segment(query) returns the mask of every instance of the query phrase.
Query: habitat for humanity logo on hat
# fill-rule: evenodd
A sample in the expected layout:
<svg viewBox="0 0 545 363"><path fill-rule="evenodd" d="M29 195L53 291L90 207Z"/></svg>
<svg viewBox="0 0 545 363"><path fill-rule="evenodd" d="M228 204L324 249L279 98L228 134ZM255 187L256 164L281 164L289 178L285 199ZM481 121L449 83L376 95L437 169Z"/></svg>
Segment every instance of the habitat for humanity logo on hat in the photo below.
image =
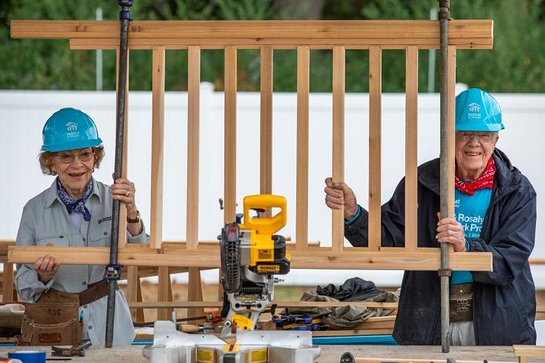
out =
<svg viewBox="0 0 545 363"><path fill-rule="evenodd" d="M481 117L481 106L479 103L473 102L468 105L468 112L467 117L470 118L480 119Z"/></svg>
<svg viewBox="0 0 545 363"><path fill-rule="evenodd" d="M65 135L69 138L79 138L80 134L78 128L78 124L75 122L69 121L71 122L66 123L67 135Z"/></svg>

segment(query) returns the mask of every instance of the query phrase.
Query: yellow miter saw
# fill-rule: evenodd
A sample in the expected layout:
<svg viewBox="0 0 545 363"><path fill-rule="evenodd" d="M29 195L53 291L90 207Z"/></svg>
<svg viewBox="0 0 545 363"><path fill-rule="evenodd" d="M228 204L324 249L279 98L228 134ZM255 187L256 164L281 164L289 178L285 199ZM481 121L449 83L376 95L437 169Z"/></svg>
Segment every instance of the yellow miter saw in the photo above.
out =
<svg viewBox="0 0 545 363"><path fill-rule="evenodd" d="M280 281L274 276L287 274L290 269L290 253L287 251L285 237L273 234L285 226L286 222L286 199L281 196L266 194L246 196L243 202L244 208L243 223L231 223L226 225L218 238L220 242L222 277L222 283L224 290L224 308L222 312L225 322L222 336L226 337L240 331L250 330L254 329L261 313L270 306L273 298L273 283ZM255 216L249 214L254 210Z"/></svg>
<svg viewBox="0 0 545 363"><path fill-rule="evenodd" d="M274 234L286 224L286 198L274 195L263 194L244 197L244 219L225 225L219 237L222 275L222 283L224 290L224 308L221 314L226 318L221 336L210 334L189 334L177 331L175 323L170 321L156 321L154 327L154 338L153 345L144 347L143 354L152 363L312 363L320 354L320 348L312 346L312 331L274 331L254 330L260 314L269 307L273 299L273 284L279 280L274 276L286 274L290 271L290 254L287 250L284 237ZM258 215L250 216L251 209Z"/></svg>

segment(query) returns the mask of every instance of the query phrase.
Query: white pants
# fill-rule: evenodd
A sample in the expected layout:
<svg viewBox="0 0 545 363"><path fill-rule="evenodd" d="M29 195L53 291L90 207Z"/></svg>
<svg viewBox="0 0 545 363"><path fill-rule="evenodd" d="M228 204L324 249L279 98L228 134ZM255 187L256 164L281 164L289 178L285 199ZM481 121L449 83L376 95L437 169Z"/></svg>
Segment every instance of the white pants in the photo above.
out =
<svg viewBox="0 0 545 363"><path fill-rule="evenodd" d="M473 322L468 322L462 322L450 323L449 328L449 344L455 346L476 346Z"/></svg>

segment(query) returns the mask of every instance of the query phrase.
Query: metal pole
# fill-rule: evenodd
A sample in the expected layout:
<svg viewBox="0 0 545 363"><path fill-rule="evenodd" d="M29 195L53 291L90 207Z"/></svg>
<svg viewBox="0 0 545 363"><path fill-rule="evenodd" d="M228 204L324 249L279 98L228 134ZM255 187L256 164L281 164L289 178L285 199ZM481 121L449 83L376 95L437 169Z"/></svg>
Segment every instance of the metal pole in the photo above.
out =
<svg viewBox="0 0 545 363"><path fill-rule="evenodd" d="M120 19L120 37L119 62L117 92L116 119L116 140L115 151L114 180L121 177L122 171L124 132L126 89L127 81L128 25L131 19L130 8L133 4L133 0L118 0L118 4L122 8L119 15ZM119 232L120 202L117 200L113 200L110 257L110 263L106 268L106 277L109 287L107 305L105 346L110 349L113 344L114 321L115 315L115 301L117 286L117 281L120 277L121 266L118 263L118 238Z"/></svg>
<svg viewBox="0 0 545 363"><path fill-rule="evenodd" d="M440 149L440 212L442 218L450 217L449 204L448 206L449 195L448 180L452 177L449 173L448 163L449 159L448 146L448 81L448 25L450 0L439 0L440 49L441 58L440 71ZM450 282L449 255L449 247L447 243L441 243L441 266L439 271L441 287L441 330L442 352L449 353L449 286Z"/></svg>

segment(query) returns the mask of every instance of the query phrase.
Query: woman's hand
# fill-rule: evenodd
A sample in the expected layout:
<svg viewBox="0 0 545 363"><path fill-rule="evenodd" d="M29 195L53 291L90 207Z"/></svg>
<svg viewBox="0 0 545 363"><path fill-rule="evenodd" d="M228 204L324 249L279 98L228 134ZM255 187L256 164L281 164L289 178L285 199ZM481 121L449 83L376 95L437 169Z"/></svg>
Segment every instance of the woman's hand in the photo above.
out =
<svg viewBox="0 0 545 363"><path fill-rule="evenodd" d="M437 233L436 238L439 242L444 243L449 243L453 245L455 252L462 252L466 251L466 241L463 226L454 218L444 218L440 219L437 225Z"/></svg>
<svg viewBox="0 0 545 363"><path fill-rule="evenodd" d="M37 273L39 281L45 284L55 275L58 270L59 266L56 262L55 258L51 256L47 255L38 258L35 262L33 266L34 269Z"/></svg>
<svg viewBox="0 0 545 363"><path fill-rule="evenodd" d="M118 200L126 205L127 211L127 218L133 219L137 218L137 210L135 202L135 197L136 189L134 183L127 179L123 178L118 178L111 187L112 198Z"/></svg>
<svg viewBox="0 0 545 363"><path fill-rule="evenodd" d="M357 203L355 195L352 190L348 185L343 182L333 182L332 178L329 177L325 179L326 188L325 186L324 192L326 193L325 202L328 207L332 209L339 209L344 206L344 218L348 220L355 216L358 210Z"/></svg>
<svg viewBox="0 0 545 363"><path fill-rule="evenodd" d="M134 220L139 218L138 210L135 203L135 197L136 189L134 184L129 180L125 178L117 178L111 188L112 198L118 200L126 205L127 213L127 218ZM127 223L127 229L133 236L138 235L142 232L143 228L142 224L140 220L136 223Z"/></svg>

